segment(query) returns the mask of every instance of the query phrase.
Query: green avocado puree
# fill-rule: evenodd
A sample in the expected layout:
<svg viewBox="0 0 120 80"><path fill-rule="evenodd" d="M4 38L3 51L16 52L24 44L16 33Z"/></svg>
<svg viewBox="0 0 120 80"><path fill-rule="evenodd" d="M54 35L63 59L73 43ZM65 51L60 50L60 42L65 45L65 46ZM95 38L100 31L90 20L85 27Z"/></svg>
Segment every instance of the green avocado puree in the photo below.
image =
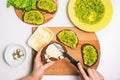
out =
<svg viewBox="0 0 120 80"><path fill-rule="evenodd" d="M104 16L105 11L105 7L102 2L101 0L76 0L75 4L74 5L75 16L77 17L79 21L84 23L92 25L98 23Z"/></svg>
<svg viewBox="0 0 120 80"><path fill-rule="evenodd" d="M59 41L68 46L72 48L76 48L78 43L78 39L76 35L73 31L69 30L63 30L58 33L57 37L59 40Z"/></svg>
<svg viewBox="0 0 120 80"><path fill-rule="evenodd" d="M35 24L38 25L43 23L44 19L44 18L43 14L39 11L35 10L30 10L32 11L25 12L24 17L23 19L25 20L23 21L31 24Z"/></svg>
<svg viewBox="0 0 120 80"><path fill-rule="evenodd" d="M42 10L52 13L56 11L57 7L57 6L54 2L53 0L39 0L37 4L37 7Z"/></svg>
<svg viewBox="0 0 120 80"><path fill-rule="evenodd" d="M95 47L89 44L84 46L83 47L83 51L82 49L83 56L84 64L88 66L92 66L97 60L98 56L98 54Z"/></svg>

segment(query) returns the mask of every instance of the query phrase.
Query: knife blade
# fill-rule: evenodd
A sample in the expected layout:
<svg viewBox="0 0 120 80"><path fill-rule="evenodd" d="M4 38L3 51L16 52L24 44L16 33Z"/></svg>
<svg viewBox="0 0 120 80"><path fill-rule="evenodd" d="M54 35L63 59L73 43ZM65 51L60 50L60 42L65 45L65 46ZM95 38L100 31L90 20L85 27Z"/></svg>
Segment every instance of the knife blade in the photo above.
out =
<svg viewBox="0 0 120 80"><path fill-rule="evenodd" d="M66 52L65 52L61 46L59 46L55 43L53 43L56 48L62 53L63 53L63 56L67 57L74 66L78 69L78 66L77 65L79 61L77 61Z"/></svg>

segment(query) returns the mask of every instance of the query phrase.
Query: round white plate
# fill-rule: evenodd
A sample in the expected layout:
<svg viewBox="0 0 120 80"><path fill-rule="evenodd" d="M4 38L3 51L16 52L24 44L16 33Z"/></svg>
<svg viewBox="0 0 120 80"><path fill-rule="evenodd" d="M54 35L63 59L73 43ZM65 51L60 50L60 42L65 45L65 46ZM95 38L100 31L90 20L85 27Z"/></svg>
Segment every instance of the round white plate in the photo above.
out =
<svg viewBox="0 0 120 80"><path fill-rule="evenodd" d="M26 57L26 53L24 47L18 44L10 44L8 45L7 46L5 50L4 57L4 58L7 63L12 66L17 66L21 64L22 62L23 64L23 60L24 61ZM20 50L24 56L23 56L20 58L16 60L13 58L13 54L15 50L16 52L16 49L20 49Z"/></svg>

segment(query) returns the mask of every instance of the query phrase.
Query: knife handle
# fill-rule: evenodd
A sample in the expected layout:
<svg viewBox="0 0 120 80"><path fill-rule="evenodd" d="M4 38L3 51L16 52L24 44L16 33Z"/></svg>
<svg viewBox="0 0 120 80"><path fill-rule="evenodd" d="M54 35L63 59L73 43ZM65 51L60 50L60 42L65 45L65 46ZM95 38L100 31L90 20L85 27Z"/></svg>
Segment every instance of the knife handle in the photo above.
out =
<svg viewBox="0 0 120 80"><path fill-rule="evenodd" d="M74 66L78 69L78 66L77 65L79 61L77 61L67 53L65 52L63 52L63 55L67 57Z"/></svg>
<svg viewBox="0 0 120 80"><path fill-rule="evenodd" d="M77 64L80 62L73 59L71 59L70 61L78 70L78 68Z"/></svg>
<svg viewBox="0 0 120 80"><path fill-rule="evenodd" d="M80 62L78 61L77 61L65 52L63 52L64 56L66 56L75 67L79 70L78 65L76 65ZM86 69L84 68L83 68L86 74L88 75L88 73Z"/></svg>

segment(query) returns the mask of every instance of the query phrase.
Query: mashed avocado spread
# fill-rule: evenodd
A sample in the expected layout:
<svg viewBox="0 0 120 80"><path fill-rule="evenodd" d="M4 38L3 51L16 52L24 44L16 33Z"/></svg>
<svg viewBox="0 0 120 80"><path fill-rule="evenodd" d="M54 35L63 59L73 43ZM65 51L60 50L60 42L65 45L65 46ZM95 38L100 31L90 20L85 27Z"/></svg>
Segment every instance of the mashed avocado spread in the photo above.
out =
<svg viewBox="0 0 120 80"><path fill-rule="evenodd" d="M32 11L25 12L24 17L23 19L25 20L23 21L31 24L35 24L38 25L43 23L44 19L44 18L43 14L39 11L35 10L30 10Z"/></svg>
<svg viewBox="0 0 120 80"><path fill-rule="evenodd" d="M37 7L40 9L51 13L56 11L57 7L57 6L54 2L53 0L39 0L37 4Z"/></svg>
<svg viewBox="0 0 120 80"><path fill-rule="evenodd" d="M83 57L84 64L87 66L91 66L94 65L98 58L98 54L96 48L93 46L89 44L85 44L87 45L83 45L82 49Z"/></svg>
<svg viewBox="0 0 120 80"><path fill-rule="evenodd" d="M68 46L72 48L76 48L78 43L78 39L76 35L73 31L69 30L62 30L58 33L57 37L59 41Z"/></svg>
<svg viewBox="0 0 120 80"><path fill-rule="evenodd" d="M105 11L105 7L102 2L101 0L76 0L76 1L74 5L75 16L77 17L79 21L87 24L92 24L90 25L95 24L101 20L104 16Z"/></svg>

